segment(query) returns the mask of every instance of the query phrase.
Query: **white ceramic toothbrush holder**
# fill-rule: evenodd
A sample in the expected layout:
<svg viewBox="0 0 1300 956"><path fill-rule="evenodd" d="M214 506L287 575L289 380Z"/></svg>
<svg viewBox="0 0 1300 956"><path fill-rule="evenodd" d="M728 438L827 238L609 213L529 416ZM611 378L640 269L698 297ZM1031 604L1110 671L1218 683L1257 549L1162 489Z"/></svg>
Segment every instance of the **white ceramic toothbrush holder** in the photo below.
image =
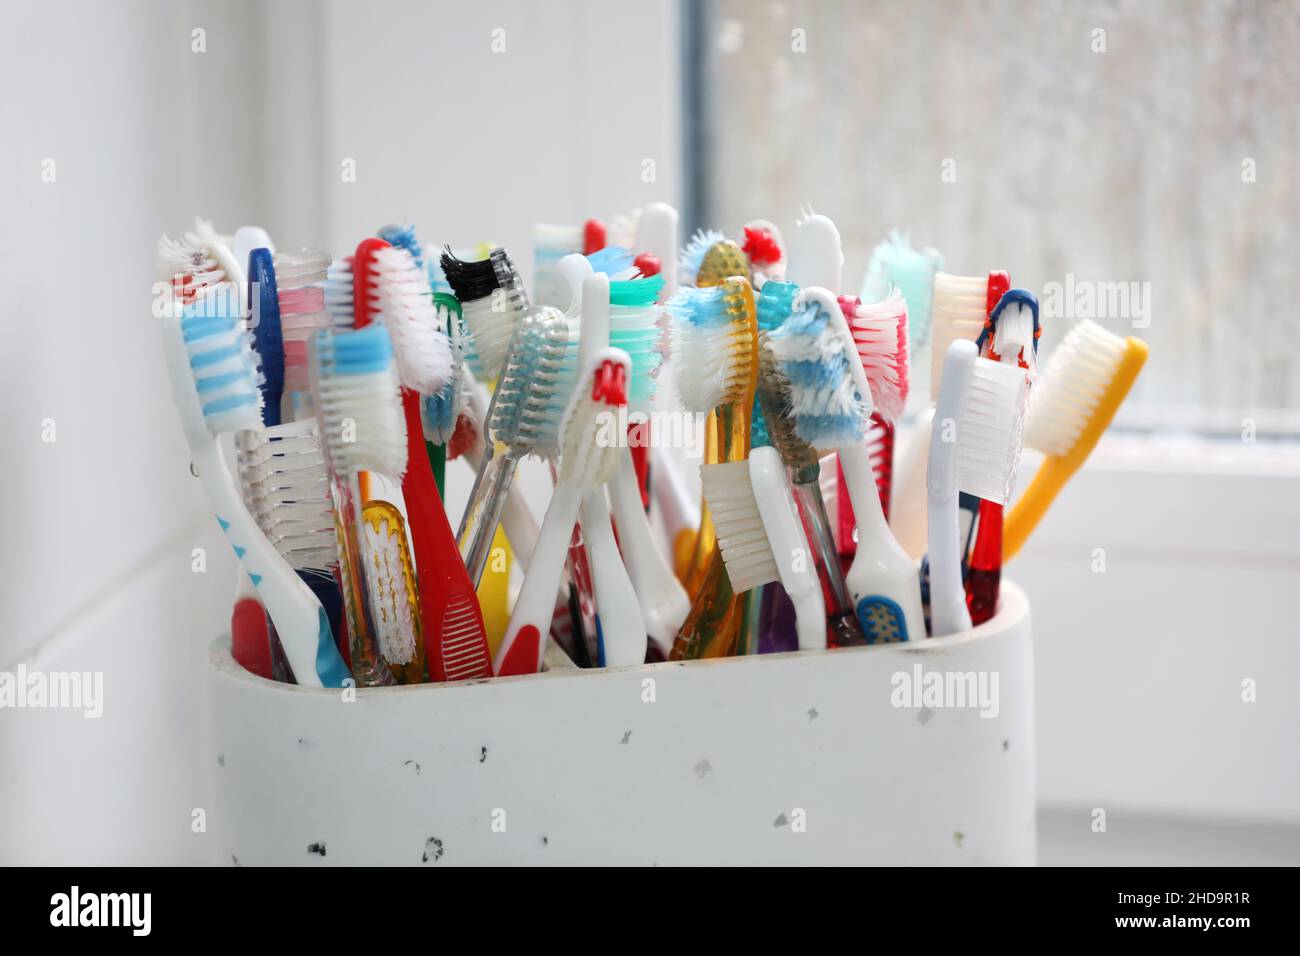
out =
<svg viewBox="0 0 1300 956"><path fill-rule="evenodd" d="M1017 586L1004 581L998 615L968 633L918 643L597 670L555 669L531 676L439 685L340 692L270 683L245 671L231 659L227 638L213 644L208 667L213 795L209 819L220 864L380 864L428 866L509 864L1034 864L1036 855L1032 645L1029 605Z"/></svg>

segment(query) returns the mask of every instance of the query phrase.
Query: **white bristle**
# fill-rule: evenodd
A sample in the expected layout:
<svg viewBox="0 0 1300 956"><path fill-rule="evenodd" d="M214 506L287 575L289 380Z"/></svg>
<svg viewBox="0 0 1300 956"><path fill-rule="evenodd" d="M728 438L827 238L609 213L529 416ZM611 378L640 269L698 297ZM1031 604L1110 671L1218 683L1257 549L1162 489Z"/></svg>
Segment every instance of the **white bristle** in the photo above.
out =
<svg viewBox="0 0 1300 956"><path fill-rule="evenodd" d="M239 477L246 505L267 537L289 564L299 570L331 571L338 563L337 538L331 493L315 418L272 427L262 432L241 431L236 438Z"/></svg>
<svg viewBox="0 0 1300 956"><path fill-rule="evenodd" d="M522 315L511 296L505 290L497 289L490 295L477 300L461 303L463 320L472 338L474 348L482 368L488 380L495 379L501 375L508 356L512 337L520 322Z"/></svg>
<svg viewBox="0 0 1300 956"><path fill-rule="evenodd" d="M609 245L632 249L637 248L637 232L642 211L639 207L630 212L617 214L610 219L607 224L607 241Z"/></svg>
<svg viewBox="0 0 1300 956"><path fill-rule="evenodd" d="M1059 456L1066 454L1073 447L1118 370L1127 348L1126 340L1090 320L1082 320L1073 326L1051 355L1031 395L1031 407L1025 433L1025 444L1047 454Z"/></svg>
<svg viewBox="0 0 1300 956"><path fill-rule="evenodd" d="M377 310L377 319L387 326L391 338L401 383L405 388L423 394L438 392L451 378L453 366L452 351L447 335L439 328L439 316L426 275L406 250L392 246L376 250L373 259L373 272L370 278L369 293Z"/></svg>
<svg viewBox="0 0 1300 956"><path fill-rule="evenodd" d="M932 312L931 399L936 401L941 382L944 359L952 342L959 339L976 340L983 328L987 315L987 277L965 277L939 272L935 274Z"/></svg>
<svg viewBox="0 0 1300 956"><path fill-rule="evenodd" d="M324 303L327 311L333 320L334 327L341 329L352 328L355 324L353 262L351 256L332 263L328 268L324 285Z"/></svg>
<svg viewBox="0 0 1300 956"><path fill-rule="evenodd" d="M1000 313L992 337L992 350L1004 359L1017 358L1023 353L1026 362L1032 370L1034 365L1033 332L1033 312L1027 307L1012 303Z"/></svg>
<svg viewBox="0 0 1300 956"><path fill-rule="evenodd" d="M341 476L351 476L361 471L374 471L394 479L402 478L406 465L406 430L396 366L391 358L383 370L364 374L337 374L326 357L322 357L317 382L320 394L317 404L320 432L335 472ZM334 333L334 338L364 334L360 332Z"/></svg>
<svg viewBox="0 0 1300 956"><path fill-rule="evenodd" d="M750 481L748 461L701 466L701 477L703 493L715 526L718 542L733 591L739 594L760 585L778 580L779 572Z"/></svg>
<svg viewBox="0 0 1300 956"><path fill-rule="evenodd" d="M157 245L157 259L160 278L174 283L174 291L182 296L183 301L189 301L199 290L227 281L228 277L215 257L205 248L184 238L177 240L163 235Z"/></svg>
<svg viewBox="0 0 1300 956"><path fill-rule="evenodd" d="M860 359L870 386L874 409L894 422L900 417L906 403L908 387L908 369L907 306L900 290L893 288L884 300L874 303L859 303L849 320Z"/></svg>
<svg viewBox="0 0 1300 956"><path fill-rule="evenodd" d="M958 426L955 461L958 489L1000 504L1006 504L1013 488L1021 452L1026 408L1027 380L1025 370L1015 366L976 357Z"/></svg>
<svg viewBox="0 0 1300 956"><path fill-rule="evenodd" d="M686 410L701 414L708 413L724 403L740 400L749 384L752 351L755 346L741 291L730 280L723 285L705 289L681 287L667 305L673 317L670 328L671 353L676 364L674 377L681 402ZM712 320L701 323L687 319L683 309L692 308L713 313Z"/></svg>
<svg viewBox="0 0 1300 956"><path fill-rule="evenodd" d="M380 521L377 528L370 520L362 521L361 551L366 573L366 586L377 639L384 659L393 664L402 665L410 663L415 656L417 639L413 607L408 589L402 553L404 542L402 529L393 529L386 520Z"/></svg>
<svg viewBox="0 0 1300 956"><path fill-rule="evenodd" d="M581 224L572 226L542 223L535 223L532 228L532 237L535 250L543 250L562 254L582 252L584 243L584 228Z"/></svg>

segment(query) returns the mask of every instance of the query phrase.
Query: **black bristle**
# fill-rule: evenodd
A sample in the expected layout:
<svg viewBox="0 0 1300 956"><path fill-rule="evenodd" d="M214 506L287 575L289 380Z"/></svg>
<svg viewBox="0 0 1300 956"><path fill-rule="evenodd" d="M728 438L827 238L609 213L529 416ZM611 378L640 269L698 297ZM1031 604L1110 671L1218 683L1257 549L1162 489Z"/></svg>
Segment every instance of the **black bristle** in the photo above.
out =
<svg viewBox="0 0 1300 956"><path fill-rule="evenodd" d="M447 281L456 297L462 303L475 301L490 296L499 286L497 272L490 258L476 261L465 261L456 257L448 245L439 259Z"/></svg>

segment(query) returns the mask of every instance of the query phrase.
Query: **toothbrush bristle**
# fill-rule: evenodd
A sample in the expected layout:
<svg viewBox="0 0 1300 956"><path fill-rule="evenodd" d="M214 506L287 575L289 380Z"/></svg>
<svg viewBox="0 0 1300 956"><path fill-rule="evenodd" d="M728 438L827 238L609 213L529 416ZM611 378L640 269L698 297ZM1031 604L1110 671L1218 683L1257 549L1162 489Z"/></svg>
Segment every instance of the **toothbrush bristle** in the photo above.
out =
<svg viewBox="0 0 1300 956"><path fill-rule="evenodd" d="M973 364L970 380L957 429L955 462L958 489L999 504L1006 504L1013 489L1022 446L1026 409L1027 376L1022 368L977 357Z"/></svg>
<svg viewBox="0 0 1300 956"><path fill-rule="evenodd" d="M453 357L449 339L439 326L439 315L424 272L405 249L390 246L375 251L368 292L382 322L389 331L402 386L418 393L427 394L439 392L452 377Z"/></svg>
<svg viewBox="0 0 1300 956"><path fill-rule="evenodd" d="M716 244L725 240L725 236L717 230L706 230L700 229L695 233L679 255L679 268L681 281L687 283L694 283L699 272L706 253Z"/></svg>
<svg viewBox="0 0 1300 956"><path fill-rule="evenodd" d="M748 460L701 466L701 477L703 493L715 526L719 546L733 591L738 594L779 579L779 572L750 481Z"/></svg>
<svg viewBox="0 0 1300 956"><path fill-rule="evenodd" d="M532 227L532 237L536 254L543 254L550 258L559 258L566 254L581 253L583 248L584 228L579 225L571 226L541 223L535 223Z"/></svg>
<svg viewBox="0 0 1300 956"><path fill-rule="evenodd" d="M241 317L237 291L229 282L207 287L204 293L182 308L179 321L199 401L207 427L214 434L246 429L262 429L261 377L249 336Z"/></svg>
<svg viewBox="0 0 1300 956"><path fill-rule="evenodd" d="M871 409L855 385L850 363L859 360L850 351L833 317L818 303L809 301L789 317L779 329L767 334L766 342L782 375L789 385L789 414L794 418L796 435L818 449L838 448L861 442Z"/></svg>
<svg viewBox="0 0 1300 956"><path fill-rule="evenodd" d="M366 587L377 639L384 659L395 666L408 665L415 659L421 636L419 605L413 565L401 515L392 504L382 501L366 502L362 524L361 553L366 573Z"/></svg>
<svg viewBox="0 0 1300 956"><path fill-rule="evenodd" d="M1076 443L1119 369L1127 348L1126 339L1107 330L1092 320L1085 319L1073 326L1048 359L1040 378L1031 392L1031 404L1025 434L1025 444L1044 453L1059 456L1067 454Z"/></svg>
<svg viewBox="0 0 1300 956"><path fill-rule="evenodd" d="M818 460L817 450L797 433L796 420L791 410L793 399L790 382L784 373L770 345L770 335L764 335L760 355L759 384L764 433L753 438L754 445L769 444L775 448L787 466L792 468L809 466Z"/></svg>
<svg viewBox="0 0 1300 956"><path fill-rule="evenodd" d="M171 283L175 299L183 305L189 304L212 287L230 280L224 270L208 250L186 238L172 239L163 235L157 245L158 266L160 277Z"/></svg>
<svg viewBox="0 0 1300 956"><path fill-rule="evenodd" d="M795 282L773 280L764 284L758 297L756 305L758 326L761 331L772 331L780 327L790 315L793 309L793 302L800 289Z"/></svg>
<svg viewBox="0 0 1300 956"><path fill-rule="evenodd" d="M987 316L987 277L965 277L939 272L934 276L932 307L932 326L931 401L937 401L944 360L952 342L962 339L973 341L978 338Z"/></svg>
<svg viewBox="0 0 1300 956"><path fill-rule="evenodd" d="M907 303L910 341L918 348L929 340L931 334L933 298L936 271L942 267L942 256L934 249L919 251L913 249L907 236L894 229L873 251L861 292L862 301L877 302L888 296L892 288L898 288Z"/></svg>
<svg viewBox="0 0 1300 956"><path fill-rule="evenodd" d="M574 369L571 345L571 328L563 313L552 307L544 307L525 316L509 351L509 357L494 396L490 427L492 437L507 444L520 453L553 456L558 450L560 425L573 384Z"/></svg>
<svg viewBox="0 0 1300 956"><path fill-rule="evenodd" d="M388 332L382 324L376 322L362 329L345 333L322 328L311 339L315 354L315 386L320 433L335 473L350 476L362 471L374 471L399 481L406 468L406 432L398 376Z"/></svg>
<svg viewBox="0 0 1300 956"><path fill-rule="evenodd" d="M855 297L841 296L839 300L845 318L849 323L871 391L874 409L892 421L897 421L904 409L908 395L908 315L906 301L899 290L895 289L882 301L868 304L862 303Z"/></svg>
<svg viewBox="0 0 1300 956"><path fill-rule="evenodd" d="M261 432L243 431L236 435L237 466L245 503L266 536L285 560L295 569L330 573L338 564L336 525L328 478L315 417L272 427Z"/></svg>
<svg viewBox="0 0 1300 956"><path fill-rule="evenodd" d="M724 239L711 246L704 254L695 278L695 285L700 286L712 286L719 285L733 276L750 276L750 266L748 260L740 246L730 239Z"/></svg>
<svg viewBox="0 0 1300 956"><path fill-rule="evenodd" d="M590 254L586 258L594 273L604 273L612 278L632 268L634 260L633 255L625 248L617 246L608 246Z"/></svg>
<svg viewBox="0 0 1300 956"><path fill-rule="evenodd" d="M691 412L706 413L726 402L742 401L750 386L750 371L756 345L753 295L747 279L738 275L722 285L703 288L681 286L666 305L671 315L671 349L677 364L675 378L683 406Z"/></svg>
<svg viewBox="0 0 1300 956"><path fill-rule="evenodd" d="M314 331L332 324L331 317L325 306L324 284L331 261L329 253L318 249L306 249L296 253L276 253L273 261L276 274L285 365L285 390L304 392L309 388L307 377L307 340Z"/></svg>
<svg viewBox="0 0 1300 956"><path fill-rule="evenodd" d="M747 226L743 228L744 238L742 249L749 261L760 267L766 267L779 263L783 257L783 252L777 239L769 229L756 226Z"/></svg>
<svg viewBox="0 0 1300 956"><path fill-rule="evenodd" d="M521 302L526 302L515 270L504 250L496 249L489 258L477 261L465 261L458 258L448 249L442 254L441 263L448 282L461 305L463 319L472 341L472 355L468 356L475 373L489 380L501 376L509 352L511 339L523 313ZM507 280L508 285L502 285L502 276Z"/></svg>
<svg viewBox="0 0 1300 956"><path fill-rule="evenodd" d="M560 480L566 484L574 485L585 491L597 490L612 478L617 470L621 456L621 449L616 441L601 440L601 435L609 428L609 416L618 414L619 404L593 396L592 376L587 376L574 392L573 399L564 417L562 432L563 450L560 463ZM622 378L626 383L627 365L622 367Z"/></svg>
<svg viewBox="0 0 1300 956"><path fill-rule="evenodd" d="M406 250L421 271L425 271L424 249L417 237L414 227L391 224L383 227L377 233L378 237L384 239L392 247Z"/></svg>
<svg viewBox="0 0 1300 956"><path fill-rule="evenodd" d="M659 371L663 360L664 330L660 322L665 310L655 302L665 283L661 275L610 282L610 325L609 344L628 353L632 363L629 400L629 409L648 412L657 392Z"/></svg>
<svg viewBox="0 0 1300 956"><path fill-rule="evenodd" d="M353 266L352 256L335 261L329 265L323 287L324 306L332 320L332 327L340 330L353 328L355 322Z"/></svg>

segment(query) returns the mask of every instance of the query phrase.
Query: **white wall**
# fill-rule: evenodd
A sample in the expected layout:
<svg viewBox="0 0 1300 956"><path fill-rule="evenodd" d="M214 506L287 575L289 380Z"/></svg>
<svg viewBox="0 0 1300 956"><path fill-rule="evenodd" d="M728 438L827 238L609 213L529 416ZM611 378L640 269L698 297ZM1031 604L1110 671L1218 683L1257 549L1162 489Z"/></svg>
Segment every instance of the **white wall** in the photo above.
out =
<svg viewBox="0 0 1300 956"><path fill-rule="evenodd" d="M190 823L215 756L203 750L201 663L210 639L226 627L234 566L193 479L171 405L149 308L155 240L204 214L227 232L248 221L265 225L285 248L313 242L343 252L387 221L411 221L431 241L508 243L527 268L529 223L607 217L657 199L677 202L680 182L674 3L394 3L173 3L139 0L111 5L65 2L7 6L0 41L0 179L5 348L0 350L7 411L0 419L7 456L0 483L7 521L0 577L0 666L104 672L104 717L49 710L0 710L0 863L200 862L207 848ZM344 156L357 160L357 182L344 184L338 174ZM191 573L191 551L206 548L207 573ZM642 182L641 159L656 159L658 182ZM492 28L505 29L506 52L491 53ZM206 53L191 52L193 29L206 30ZM54 184L40 181L45 157L56 160ZM56 442L40 441L45 418L55 419ZM463 499L467 476L453 466L452 485Z"/></svg>

